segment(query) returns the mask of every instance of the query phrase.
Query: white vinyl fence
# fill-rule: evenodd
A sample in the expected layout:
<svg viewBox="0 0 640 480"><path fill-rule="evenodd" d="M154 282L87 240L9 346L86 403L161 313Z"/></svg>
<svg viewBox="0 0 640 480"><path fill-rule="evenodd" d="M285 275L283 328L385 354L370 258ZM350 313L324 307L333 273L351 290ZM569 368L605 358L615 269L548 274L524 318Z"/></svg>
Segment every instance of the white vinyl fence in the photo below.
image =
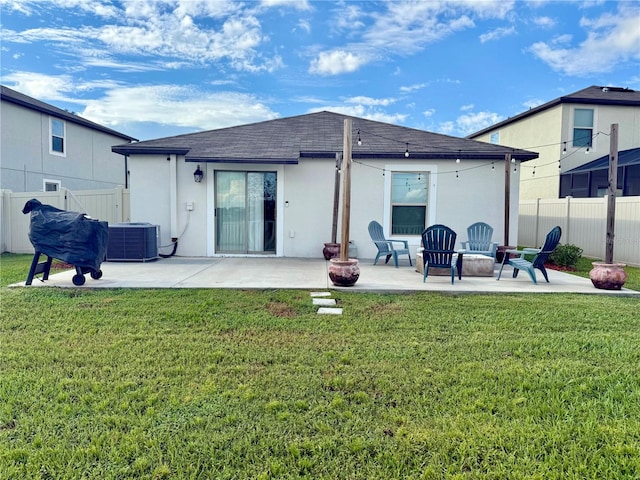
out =
<svg viewBox="0 0 640 480"><path fill-rule="evenodd" d="M548 231L558 224L562 230L561 244L573 244L583 249L583 257L604 259L606 242L607 196L596 198L577 198L521 200L519 206L518 245L537 247L541 246ZM614 250L614 260L632 266L640 266L640 196L632 197L617 197L615 211Z"/></svg>
<svg viewBox="0 0 640 480"><path fill-rule="evenodd" d="M103 190L72 191L63 188L58 192L12 192L8 190L0 190L0 251L15 253L33 253L34 249L28 237L30 215L22 213L22 209L28 200L35 198L41 202L65 210L85 213L92 218L113 223L128 222L130 217L129 191L122 188Z"/></svg>

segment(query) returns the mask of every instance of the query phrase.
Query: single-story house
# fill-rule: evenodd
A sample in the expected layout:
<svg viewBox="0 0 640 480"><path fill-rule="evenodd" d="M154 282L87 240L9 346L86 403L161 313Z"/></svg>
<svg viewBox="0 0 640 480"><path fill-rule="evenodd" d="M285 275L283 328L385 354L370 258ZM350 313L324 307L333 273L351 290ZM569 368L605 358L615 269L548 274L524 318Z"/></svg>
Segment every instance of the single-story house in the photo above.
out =
<svg viewBox="0 0 640 480"><path fill-rule="evenodd" d="M420 233L426 226L437 223L447 224L458 233L458 243L466 239L466 227L479 220L493 225L495 241L502 244L504 239L505 211L509 212L509 240L515 245L518 228L518 194L520 163L537 158L537 153L455 137L324 111L245 125L114 146L113 152L127 156L131 179L131 221L160 225L160 246L170 246L177 241L176 255L185 256L258 255L310 258L322 257L323 243L331 241L336 171L340 170L344 141L345 118L350 118L352 125L351 211L350 235L360 258L374 258L377 250L370 240L367 227L371 220L380 221L388 238L409 240L413 252L420 245ZM510 202L505 202L505 189L510 190Z"/></svg>

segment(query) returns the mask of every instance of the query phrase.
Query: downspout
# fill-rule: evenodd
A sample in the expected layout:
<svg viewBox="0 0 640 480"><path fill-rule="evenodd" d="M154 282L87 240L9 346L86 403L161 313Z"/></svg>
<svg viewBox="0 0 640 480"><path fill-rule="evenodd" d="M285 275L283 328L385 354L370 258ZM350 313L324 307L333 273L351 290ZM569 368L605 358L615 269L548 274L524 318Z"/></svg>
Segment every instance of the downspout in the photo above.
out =
<svg viewBox="0 0 640 480"><path fill-rule="evenodd" d="M170 224L171 242L176 243L178 239L177 216L177 154L173 155L168 155L167 159L170 163L169 167L170 171L170 183L169 187L170 193Z"/></svg>

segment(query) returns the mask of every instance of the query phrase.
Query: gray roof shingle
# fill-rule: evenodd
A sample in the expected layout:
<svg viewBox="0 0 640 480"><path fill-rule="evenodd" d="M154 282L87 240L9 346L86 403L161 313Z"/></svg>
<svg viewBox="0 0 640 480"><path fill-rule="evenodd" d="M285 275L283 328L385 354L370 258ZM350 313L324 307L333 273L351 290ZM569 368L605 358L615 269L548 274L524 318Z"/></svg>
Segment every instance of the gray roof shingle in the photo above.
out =
<svg viewBox="0 0 640 480"><path fill-rule="evenodd" d="M411 151L408 160L425 159L504 159L505 154L510 153L518 160L524 161L537 158L537 153L414 129L330 112L314 113L219 129L151 140L113 147L112 151L125 155L152 153L185 155L187 161L209 162L284 163L297 163L298 159L306 157L325 158L335 158L335 153L343 151L344 119L351 118L353 133L352 158L373 158L402 159L407 148ZM358 131L362 142L361 147L357 143Z"/></svg>

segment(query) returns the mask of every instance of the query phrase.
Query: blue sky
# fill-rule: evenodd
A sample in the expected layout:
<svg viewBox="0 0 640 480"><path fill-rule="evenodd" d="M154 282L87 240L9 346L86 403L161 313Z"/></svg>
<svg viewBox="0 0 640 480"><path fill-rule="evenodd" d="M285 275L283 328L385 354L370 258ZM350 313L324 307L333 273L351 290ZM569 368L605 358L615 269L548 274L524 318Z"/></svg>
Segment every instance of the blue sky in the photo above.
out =
<svg viewBox="0 0 640 480"><path fill-rule="evenodd" d="M328 110L460 137L558 97L595 84L640 89L640 1L528 1L490 0L442 1L346 1L268 0L239 2L230 0L151 0L129 1L89 0L0 0L2 33L1 84L142 140Z"/></svg>

